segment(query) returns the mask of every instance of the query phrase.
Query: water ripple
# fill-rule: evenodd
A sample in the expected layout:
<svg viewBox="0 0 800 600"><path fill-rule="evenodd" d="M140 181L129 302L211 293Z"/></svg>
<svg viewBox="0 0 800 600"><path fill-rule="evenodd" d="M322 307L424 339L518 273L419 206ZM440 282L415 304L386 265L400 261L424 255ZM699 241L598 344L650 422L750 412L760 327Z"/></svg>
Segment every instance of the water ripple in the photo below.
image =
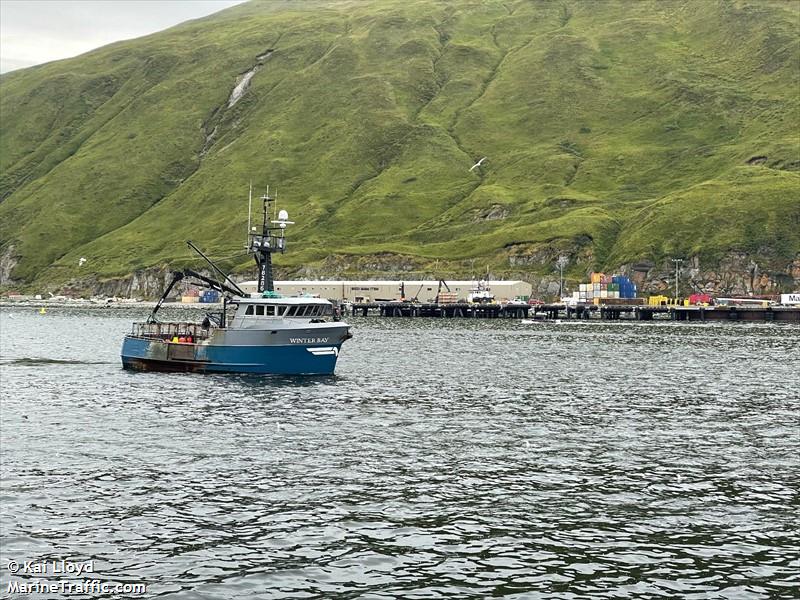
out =
<svg viewBox="0 0 800 600"><path fill-rule="evenodd" d="M514 321L354 320L356 337L345 346L336 376L325 378L262 378L124 372L117 366L119 341L129 325L128 315L64 311L43 316L19 313L1 323L2 435L0 473L1 560L93 559L100 579L148 584L151 595L167 598L310 597L420 598L505 596L530 598L645 597L760 598L792 597L800 586L797 515L800 499L800 414L797 329L774 325L610 324L588 323L525 327Z"/></svg>

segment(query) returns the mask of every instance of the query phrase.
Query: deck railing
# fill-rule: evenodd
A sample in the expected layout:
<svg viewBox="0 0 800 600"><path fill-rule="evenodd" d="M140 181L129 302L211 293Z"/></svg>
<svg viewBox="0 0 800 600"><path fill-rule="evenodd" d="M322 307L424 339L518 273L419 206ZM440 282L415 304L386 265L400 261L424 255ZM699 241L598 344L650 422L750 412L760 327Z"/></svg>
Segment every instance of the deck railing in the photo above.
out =
<svg viewBox="0 0 800 600"><path fill-rule="evenodd" d="M159 322L155 323L139 322L134 322L131 334L136 337L166 339L185 337L190 336L195 340L202 340L209 338L210 328L204 328L201 324L186 322Z"/></svg>

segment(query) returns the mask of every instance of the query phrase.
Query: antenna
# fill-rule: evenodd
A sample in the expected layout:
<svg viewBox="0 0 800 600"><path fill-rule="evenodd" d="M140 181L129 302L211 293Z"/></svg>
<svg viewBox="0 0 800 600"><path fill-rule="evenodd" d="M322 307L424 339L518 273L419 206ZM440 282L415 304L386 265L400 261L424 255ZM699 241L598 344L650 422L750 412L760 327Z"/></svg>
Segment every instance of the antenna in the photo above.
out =
<svg viewBox="0 0 800 600"><path fill-rule="evenodd" d="M250 231L248 251L254 255L258 268L258 285L257 289L258 293L274 291L274 286L272 266L272 253L277 252L284 253L286 245L285 229L294 222L289 220L287 211L283 210L278 211L277 206L274 207L275 219L270 221L271 202L275 202L275 198L269 196L269 186L267 186L267 193L260 198L263 204L263 220L260 232L256 232L253 226Z"/></svg>
<svg viewBox="0 0 800 600"><path fill-rule="evenodd" d="M249 190L248 213L248 223L246 235L246 244L245 248L249 249L250 245L251 220L252 210L252 178L250 181Z"/></svg>

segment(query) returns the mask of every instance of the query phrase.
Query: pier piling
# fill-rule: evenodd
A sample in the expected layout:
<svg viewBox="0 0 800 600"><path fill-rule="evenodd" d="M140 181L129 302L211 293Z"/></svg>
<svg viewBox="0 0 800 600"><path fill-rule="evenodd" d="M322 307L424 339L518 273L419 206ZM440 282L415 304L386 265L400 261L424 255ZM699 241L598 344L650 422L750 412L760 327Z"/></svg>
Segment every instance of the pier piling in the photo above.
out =
<svg viewBox="0 0 800 600"><path fill-rule="evenodd" d="M375 313L383 317L393 318L412 317L510 319L536 318L554 320L561 318L584 320L598 318L602 321L632 320L639 321L651 321L657 317L679 322L739 321L788 322L800 323L800 306L770 306L764 307L738 306L677 306L623 305L600 305L588 304L571 306L562 304L548 304L532 305L512 303L508 304L450 303L425 303L388 301L384 302L356 303L351 305L351 315L365 317Z"/></svg>

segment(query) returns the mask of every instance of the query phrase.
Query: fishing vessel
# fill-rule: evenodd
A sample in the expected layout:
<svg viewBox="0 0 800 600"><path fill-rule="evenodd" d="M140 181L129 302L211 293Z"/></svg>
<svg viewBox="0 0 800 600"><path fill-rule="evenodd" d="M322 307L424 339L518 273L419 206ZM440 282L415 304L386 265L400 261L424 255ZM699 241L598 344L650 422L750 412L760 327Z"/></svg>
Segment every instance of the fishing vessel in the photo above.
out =
<svg viewBox="0 0 800 600"><path fill-rule="evenodd" d="M490 304L495 302L495 297L490 288L488 280L487 282L482 280L478 282L476 287L470 290L467 299L468 303L481 304Z"/></svg>
<svg viewBox="0 0 800 600"><path fill-rule="evenodd" d="M268 193L263 196L263 222L260 231L248 223L248 250L254 257L259 270L257 293L247 294L191 241L187 242L211 267L214 276L207 276L189 269L177 271L147 320L133 324L131 332L124 339L121 352L123 368L150 371L183 371L209 373L245 373L269 375L328 375L334 372L342 344L351 336L349 324L339 321L331 301L309 297L283 297L275 292L272 270L272 253L286 251L286 227L292 223L283 209L270 221L273 199ZM217 291L223 296L221 310L207 312L200 322L172 321L161 322L158 318L158 311L176 284L184 280Z"/></svg>

